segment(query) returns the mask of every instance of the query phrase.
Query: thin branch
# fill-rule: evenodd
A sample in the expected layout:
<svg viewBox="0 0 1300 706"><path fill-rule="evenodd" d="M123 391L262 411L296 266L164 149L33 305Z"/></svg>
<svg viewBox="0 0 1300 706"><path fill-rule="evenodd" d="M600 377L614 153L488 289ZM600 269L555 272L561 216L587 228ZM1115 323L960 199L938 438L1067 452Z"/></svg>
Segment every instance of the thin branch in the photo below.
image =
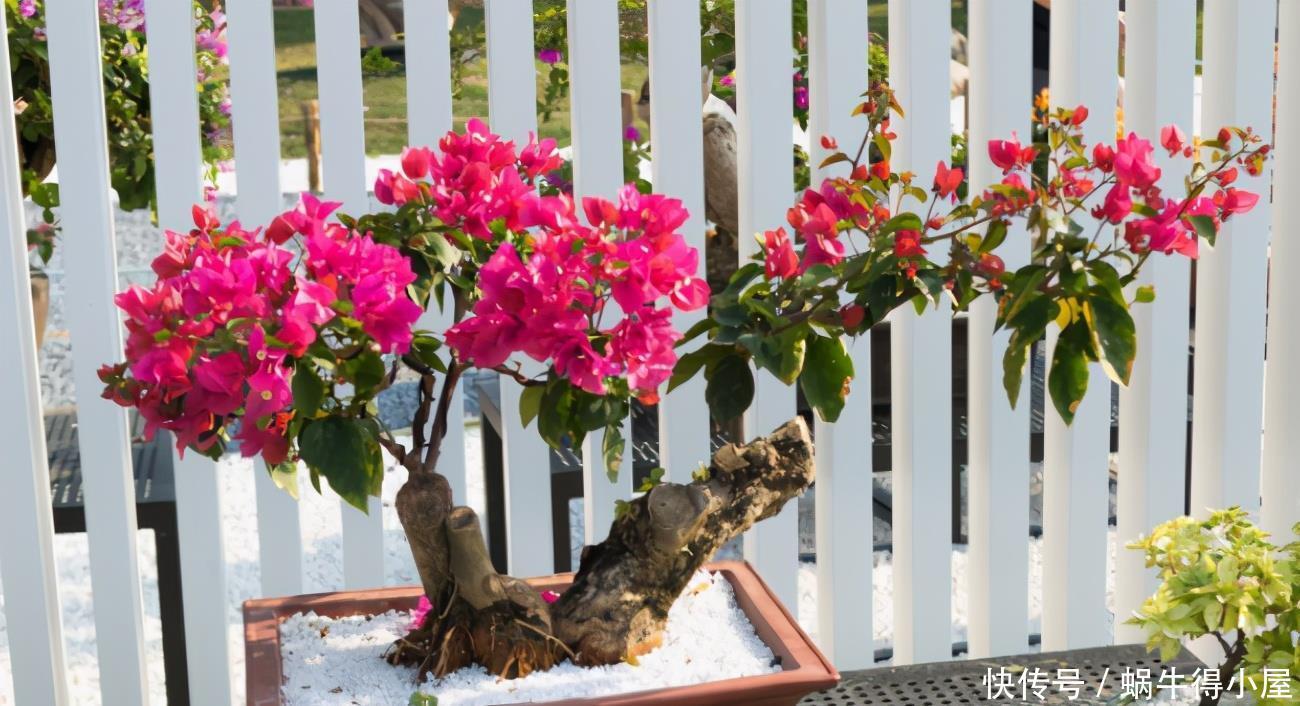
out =
<svg viewBox="0 0 1300 706"><path fill-rule="evenodd" d="M442 390L438 402L422 468L424 472L433 473L440 454L441 446L448 429L448 417L454 392L460 378L464 371L468 368L467 364L459 363L453 355L450 361L448 372L444 377ZM433 381L429 378L430 394Z"/></svg>
<svg viewBox="0 0 1300 706"><path fill-rule="evenodd" d="M378 435L379 444L396 459L399 464L405 465L407 453L405 448L402 444L391 438L386 433L382 432Z"/></svg>
<svg viewBox="0 0 1300 706"><path fill-rule="evenodd" d="M525 386L531 386L544 384L543 381L532 379L523 374L518 368L512 369L504 365L501 365L491 369L494 371L512 378L519 384Z"/></svg>
<svg viewBox="0 0 1300 706"><path fill-rule="evenodd" d="M413 442L413 451L417 456L426 445L426 436L425 429L428 423L433 396L435 381L435 377L431 374L422 373L418 393L418 407L412 424Z"/></svg>

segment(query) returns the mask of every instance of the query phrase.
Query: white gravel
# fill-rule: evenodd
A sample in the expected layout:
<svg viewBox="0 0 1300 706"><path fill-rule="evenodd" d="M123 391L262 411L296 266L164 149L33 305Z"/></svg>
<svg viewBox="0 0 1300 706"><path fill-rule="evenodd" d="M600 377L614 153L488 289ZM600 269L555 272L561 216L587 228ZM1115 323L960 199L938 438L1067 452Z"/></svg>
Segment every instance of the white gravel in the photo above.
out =
<svg viewBox="0 0 1300 706"><path fill-rule="evenodd" d="M474 666L417 686L421 692L436 695L439 706L474 706L604 696L664 687L689 685L779 671L773 656L735 602L731 586L721 575L698 572L671 610L663 645L639 659L637 663L584 669L567 661L552 669L511 680L499 679ZM380 657L388 644L405 632L411 614L394 610L376 617L323 618L313 613L293 615L281 627L282 652L286 681L283 691L288 706L374 705L406 703L416 688L414 668L391 669Z"/></svg>

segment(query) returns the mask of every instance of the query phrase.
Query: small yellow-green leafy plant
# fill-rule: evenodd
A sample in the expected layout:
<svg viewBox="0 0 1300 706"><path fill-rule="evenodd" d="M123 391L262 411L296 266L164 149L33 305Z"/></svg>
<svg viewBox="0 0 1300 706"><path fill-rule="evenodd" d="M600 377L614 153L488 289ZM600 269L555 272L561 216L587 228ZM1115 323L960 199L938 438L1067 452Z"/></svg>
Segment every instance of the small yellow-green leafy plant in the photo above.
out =
<svg viewBox="0 0 1300 706"><path fill-rule="evenodd" d="M1129 623L1145 628L1148 650L1159 649L1163 659L1170 659L1180 651L1183 640L1213 635L1226 654L1218 669L1223 685L1235 678L1263 704L1293 703L1300 695L1300 647L1296 646L1300 623L1300 541L1279 547L1271 542L1268 534L1251 523L1245 510L1235 507L1213 513L1206 521L1183 516L1158 526L1150 535L1128 546L1145 552L1147 566L1157 568L1161 583L1155 594L1148 598ZM1218 704L1220 694L1203 694L1202 704ZM1294 529L1300 536L1300 523Z"/></svg>

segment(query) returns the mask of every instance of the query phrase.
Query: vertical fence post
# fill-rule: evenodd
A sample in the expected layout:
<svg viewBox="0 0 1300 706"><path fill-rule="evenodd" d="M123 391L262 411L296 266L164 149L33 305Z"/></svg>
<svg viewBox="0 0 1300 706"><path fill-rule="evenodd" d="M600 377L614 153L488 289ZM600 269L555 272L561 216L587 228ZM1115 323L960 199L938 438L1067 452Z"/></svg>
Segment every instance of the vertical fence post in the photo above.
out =
<svg viewBox="0 0 1300 706"><path fill-rule="evenodd" d="M356 0L318 0L313 7L321 120L322 166L326 197L343 203L342 211L351 214L362 214L369 210L368 186L365 182L365 155L362 78L360 60L359 8ZM352 589L380 586L384 583L382 510L379 498L369 497L367 514L340 500L345 588Z"/></svg>
<svg viewBox="0 0 1300 706"><path fill-rule="evenodd" d="M282 210L283 204L280 177L280 140L274 45L273 9L259 0L228 0L226 4L233 136L237 181L237 209L246 226L266 226ZM296 595L303 592L303 553L299 504L286 492L275 485L264 465L259 460L254 471L259 541L259 562L262 594L268 596Z"/></svg>
<svg viewBox="0 0 1300 706"><path fill-rule="evenodd" d="M447 0L412 0L403 3L405 35L408 141L411 146L433 146L452 126L451 76L449 38L447 23ZM449 480L456 504L466 504L467 473L464 446L464 379L454 392L448 415L447 435L442 443L437 470ZM436 299L431 298L429 308L418 323L419 327L442 333L453 323L452 303L448 301L445 309L438 309Z"/></svg>
<svg viewBox="0 0 1300 706"><path fill-rule="evenodd" d="M1273 232L1279 235L1272 244L1267 349L1272 364L1266 364L1266 379L1261 520L1263 528L1273 534L1275 542L1280 545L1300 539L1292 534L1292 525L1300 519L1300 475L1296 471L1295 461L1300 455L1300 374L1294 363L1300 356L1300 324L1294 312L1294 301L1300 294L1295 277L1300 271L1300 251L1293 234L1300 232L1300 217L1293 208L1276 208L1273 212ZM1280 204L1300 204L1300 34L1300 4L1284 2L1279 5L1278 65L1275 150L1272 155L1273 180L1273 200Z"/></svg>
<svg viewBox="0 0 1300 706"><path fill-rule="evenodd" d="M951 315L947 302L919 316L907 306L891 314L891 382L893 499L894 656L895 664L951 660L951 508L952 498ZM950 160L949 86L950 6L949 0L889 0L890 80L906 118L895 120L894 171L914 171L923 187L929 184L937 162ZM918 208L916 201L904 199L905 208Z"/></svg>
<svg viewBox="0 0 1300 706"><path fill-rule="evenodd" d="M701 97L698 89L701 62L699 36L700 20L698 3L669 0L649 0L647 11L650 89L651 93L650 116L652 182L656 192L681 199L690 216L681 229L687 243L701 252L700 269L705 270L705 222L704 218ZM659 458L669 477L683 481L697 465L710 457L710 417L704 398L704 381L698 376L664 396L658 406L659 422ZM704 311L690 312L673 311L673 323L678 330L686 331L704 316Z"/></svg>
<svg viewBox="0 0 1300 706"><path fill-rule="evenodd" d="M968 322L968 454L967 477L969 557L968 644L972 658L1023 653L1028 647L1028 556L1025 545L1029 522L1029 395L1025 384L1013 409L1002 388L1002 359L1011 333L1005 330L994 332L996 301L984 296L971 304ZM1001 171L990 162L986 147L990 140L1009 138L1014 132L1028 139L1031 80L1032 21L1031 0L972 0L968 9L970 79L968 158L969 187L973 194L1001 180ZM999 250L1009 272L1029 263L1028 235L1023 227L1013 225L1011 234Z"/></svg>
<svg viewBox="0 0 1300 706"><path fill-rule="evenodd" d="M0 578L2 582L15 702L67 706L69 701L59 599L53 552L53 529L48 465L41 406L39 376L32 307L15 116L12 112L0 119L0 177L4 192L0 205L8 265L0 276L0 330L11 331L14 338L0 349L0 384L13 395L0 412L0 425L10 433L9 468L0 478L0 535L10 539L0 543ZM14 100L10 81L0 79L0 105L12 105ZM0 75L13 75L8 52L0 53ZM6 15L0 13L0 34L7 36Z"/></svg>
<svg viewBox="0 0 1300 706"><path fill-rule="evenodd" d="M754 234L782 226L793 195L792 128L793 102L790 84L793 70L791 0L738 0L736 7L736 77L739 223L739 259L743 266L758 249ZM789 502L777 516L763 521L744 535L744 554L787 606L797 605L798 502ZM795 415L795 391L764 371L755 370L755 392L752 406L745 415L745 435L751 437L767 434Z"/></svg>
<svg viewBox="0 0 1300 706"><path fill-rule="evenodd" d="M1046 404L1044 450L1043 651L1090 647L1108 643L1106 590L1109 480L1108 461L1110 410L1110 382L1097 364L1092 364L1088 393L1077 409L1072 425L1068 428L1048 400ZM1086 105L1092 113L1083 129L1086 142L1113 141L1115 130L1114 107L1117 98L1118 6L1114 0L1057 0L1052 6L1050 83L1052 103L1057 106ZM1056 332L1048 334L1047 356L1050 361Z"/></svg>
<svg viewBox="0 0 1300 706"><path fill-rule="evenodd" d="M1250 213L1233 216L1223 227L1214 247L1201 246L1197 272L1193 415L1191 513L1203 517L1210 510L1235 505L1255 513L1260 507L1260 468L1269 214L1268 176L1252 177L1243 171L1236 186L1262 195L1259 203ZM1212 136L1222 125L1249 126L1267 140L1271 137L1274 33L1277 3L1264 0L1244 0L1234 3L1207 2L1204 10L1202 132Z"/></svg>
<svg viewBox="0 0 1300 706"><path fill-rule="evenodd" d="M1118 538L1121 547L1160 523L1182 514L1185 491L1190 267L1185 257L1154 257L1146 263L1138 284L1155 286L1156 301L1133 308L1139 346L1129 385L1120 389L1119 475L1117 504ZM1126 12L1124 129L1154 140L1164 125L1176 124L1189 136L1192 132L1196 27L1196 0L1178 0L1164 3L1133 3ZM1115 642L1137 643L1146 641L1143 629L1124 623L1159 584L1155 571L1146 569L1143 554L1121 549L1117 553L1115 601ZM1163 171L1161 186L1176 194L1182 189L1181 176L1189 162L1169 157L1164 150L1157 150L1156 157Z"/></svg>
<svg viewBox="0 0 1300 706"><path fill-rule="evenodd" d="M501 376L501 400L503 460L506 495L508 573L517 576L545 575L554 572L552 537L550 466L551 451L536 430L523 427L519 412L520 386L507 376ZM486 0L489 119L493 132L522 146L536 129L536 75L531 4L496 0ZM541 371L541 366L528 359L522 362L525 374L532 375Z"/></svg>
<svg viewBox="0 0 1300 706"><path fill-rule="evenodd" d="M65 311L72 340L81 458L87 460L83 473L86 520L95 603L101 689L106 701L145 704L148 700L143 641L143 609L137 553L137 528L127 412L99 398L98 366L122 358L122 336L119 316L112 299L117 287L111 189L107 153L105 109L97 4L90 0L70 0L46 5L55 136L61 155L60 181L62 240L66 272Z"/></svg>
<svg viewBox="0 0 1300 706"><path fill-rule="evenodd" d="M215 462L195 452L174 456L178 533L181 549L183 608L186 630L186 652L192 704L229 704L231 676L227 635L225 562L221 530L220 489ZM151 116L155 154L155 182L160 226L185 233L194 226L190 207L202 201L201 154L199 114L195 89L196 73L193 6L168 0L146 0L150 101L157 108Z"/></svg>
<svg viewBox="0 0 1300 706"><path fill-rule="evenodd" d="M816 462L815 500L818 589L818 643L840 669L861 669L873 666L872 594L873 538L872 499L873 486L870 369L870 333L848 342L856 376L851 393L837 423L815 422ZM867 123L851 116L866 85L868 46L867 4L850 0L811 0L808 7L810 164L819 165L829 151L819 146L822 135L833 137L843 150L851 150L861 139ZM823 178L846 175L846 167L814 168L812 182L814 188Z"/></svg>
<svg viewBox="0 0 1300 706"><path fill-rule="evenodd" d="M588 196L615 199L623 178L621 120L619 30L618 6L614 3L593 3L582 0L568 0L567 14L574 198L579 200ZM614 481L608 480L602 446L605 434L603 430L589 434L583 449L584 542L596 544L605 538L613 521L616 501L628 498L632 495L632 465L625 462ZM624 459L632 458L633 441L630 415L623 423ZM620 313L616 302L611 301L606 304L615 320Z"/></svg>

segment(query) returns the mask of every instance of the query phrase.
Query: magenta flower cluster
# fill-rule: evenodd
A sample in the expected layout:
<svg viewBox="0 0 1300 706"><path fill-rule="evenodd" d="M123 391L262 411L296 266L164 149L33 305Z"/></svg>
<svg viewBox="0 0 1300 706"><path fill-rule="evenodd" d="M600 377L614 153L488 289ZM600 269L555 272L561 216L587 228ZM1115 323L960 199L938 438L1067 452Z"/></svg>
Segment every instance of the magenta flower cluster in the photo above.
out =
<svg viewBox="0 0 1300 706"><path fill-rule="evenodd" d="M218 441L220 431L236 418L243 418L236 436L246 457L261 453L270 465L285 461L290 454L286 426L291 417L293 362L324 337L324 328L341 318L357 323L363 340L345 340L347 346L377 346L382 352L405 353L412 341L411 327L423 311L404 292L416 275L397 249L326 219L338 205L303 195L297 207L281 216L266 230L245 231L236 221L223 228L212 213L203 207L194 207L195 228L188 233L166 232L166 249L151 264L158 278L152 287L133 286L114 299L126 316L126 363L102 368L99 375L106 384L105 397L140 410L150 436L160 428L174 432L179 450L189 446L205 451ZM300 253L284 245L291 237L298 241Z"/></svg>

